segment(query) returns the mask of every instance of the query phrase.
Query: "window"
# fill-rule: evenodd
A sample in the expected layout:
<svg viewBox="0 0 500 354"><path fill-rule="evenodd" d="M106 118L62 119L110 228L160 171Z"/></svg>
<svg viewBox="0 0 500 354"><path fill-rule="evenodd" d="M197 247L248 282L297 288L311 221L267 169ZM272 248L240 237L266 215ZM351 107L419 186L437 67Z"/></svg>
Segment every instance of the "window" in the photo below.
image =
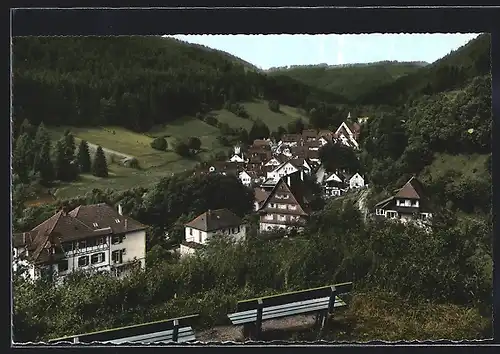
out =
<svg viewBox="0 0 500 354"><path fill-rule="evenodd" d="M189 235L192 236L193 234L193 229L191 228L189 228Z"/></svg>
<svg viewBox="0 0 500 354"><path fill-rule="evenodd" d="M282 215L278 215L278 221L286 221L286 216Z"/></svg>
<svg viewBox="0 0 500 354"><path fill-rule="evenodd" d="M78 247L79 249L83 249L87 247L87 243L86 240L82 240L78 242Z"/></svg>
<svg viewBox="0 0 500 354"><path fill-rule="evenodd" d="M63 272L68 270L68 259L60 261L57 264L57 268L58 272Z"/></svg>
<svg viewBox="0 0 500 354"><path fill-rule="evenodd" d="M202 243L202 235L201 231L198 230L198 243Z"/></svg>
<svg viewBox="0 0 500 354"><path fill-rule="evenodd" d="M397 216L397 212L395 211L386 211L386 217L391 218L396 218Z"/></svg>
<svg viewBox="0 0 500 354"><path fill-rule="evenodd" d="M97 243L98 245L102 245L106 244L106 239L103 237L101 237L97 239Z"/></svg>
<svg viewBox="0 0 500 354"><path fill-rule="evenodd" d="M285 204L278 204L278 208L281 209L286 209L287 207L287 205Z"/></svg>
<svg viewBox="0 0 500 354"><path fill-rule="evenodd" d="M232 233L235 234L239 232L239 227L237 228L233 228Z"/></svg>
<svg viewBox="0 0 500 354"><path fill-rule="evenodd" d="M267 214L265 217L266 220L273 220L273 215L271 214Z"/></svg>
<svg viewBox="0 0 500 354"><path fill-rule="evenodd" d="M376 209L376 215L384 215L384 210L380 209Z"/></svg>
<svg viewBox="0 0 500 354"><path fill-rule="evenodd" d="M78 258L78 267L84 267L88 265L89 263L89 257L87 256L83 256Z"/></svg>
<svg viewBox="0 0 500 354"><path fill-rule="evenodd" d="M290 205L288 206L289 210L296 210L297 208L297 206L295 205Z"/></svg>
<svg viewBox="0 0 500 354"><path fill-rule="evenodd" d="M119 244L123 242L123 239L126 237L123 235L113 235L112 240L112 244Z"/></svg>
<svg viewBox="0 0 500 354"><path fill-rule="evenodd" d="M120 249L122 250L117 250L112 252L112 260L114 264L121 263L123 263L123 256L125 253L125 249Z"/></svg>
<svg viewBox="0 0 500 354"><path fill-rule="evenodd" d="M94 227L98 227L98 223L94 222L93 225Z"/></svg>
<svg viewBox="0 0 500 354"><path fill-rule="evenodd" d="M106 253L102 252L100 253L99 253L91 255L91 264L95 264L104 262L105 258L105 254Z"/></svg>
<svg viewBox="0 0 500 354"><path fill-rule="evenodd" d="M115 223L120 223L120 220L119 219L115 219Z"/></svg>

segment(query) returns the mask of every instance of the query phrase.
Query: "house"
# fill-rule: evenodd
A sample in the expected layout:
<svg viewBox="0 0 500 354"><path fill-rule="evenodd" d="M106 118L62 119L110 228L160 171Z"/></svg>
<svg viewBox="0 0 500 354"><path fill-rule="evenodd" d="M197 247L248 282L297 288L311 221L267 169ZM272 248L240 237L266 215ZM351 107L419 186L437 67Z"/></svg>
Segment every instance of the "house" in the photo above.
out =
<svg viewBox="0 0 500 354"><path fill-rule="evenodd" d="M292 159L289 159L289 160L283 163L271 171L267 173L267 178L270 179L277 181L282 177L283 177L296 172L300 170L303 174L303 170L296 166L296 164L292 163Z"/></svg>
<svg viewBox="0 0 500 354"><path fill-rule="evenodd" d="M234 152L230 159L229 158L229 162L246 163L248 162L248 159L246 159L242 151L240 146L235 146L234 148Z"/></svg>
<svg viewBox="0 0 500 354"><path fill-rule="evenodd" d="M289 160L289 162L299 170L303 170L305 174L310 174L312 170L312 168L310 164L306 158L301 158L297 157Z"/></svg>
<svg viewBox="0 0 500 354"><path fill-rule="evenodd" d="M284 161L283 155L278 155L280 156L274 156L268 161L263 165L267 166L271 166L275 168L276 167L282 164Z"/></svg>
<svg viewBox="0 0 500 354"><path fill-rule="evenodd" d="M353 123L347 122L343 122L335 132L334 135L334 139L347 146L355 149L359 148L358 140L361 128L361 127L357 122Z"/></svg>
<svg viewBox="0 0 500 354"><path fill-rule="evenodd" d="M252 185L260 182L260 178L259 176L254 170L250 169L246 169L241 172L240 172L238 177L243 185L248 186L248 187Z"/></svg>
<svg viewBox="0 0 500 354"><path fill-rule="evenodd" d="M402 187L398 190L396 194L386 199L381 201L375 205L375 217L392 219L404 222L411 220L424 221L429 222L432 218L432 208L429 201L425 196L423 187L420 181L414 176Z"/></svg>
<svg viewBox="0 0 500 354"><path fill-rule="evenodd" d="M124 215L120 205L117 211L105 203L91 205L82 205L68 212L61 210L28 232L13 234L14 261L13 266L15 272L19 265L27 266L27 276L32 279L37 279L43 275L63 277L73 271L78 270L107 271L116 276L123 276L134 266L145 267L146 242L146 226Z"/></svg>
<svg viewBox="0 0 500 354"><path fill-rule="evenodd" d="M302 136L299 134L284 134L281 139L279 146L279 147L283 146L287 146L292 147L290 146L295 146L299 145L302 140Z"/></svg>
<svg viewBox="0 0 500 354"><path fill-rule="evenodd" d="M246 227L242 219L229 210L227 209L219 209L215 210L210 210L198 216L186 224L185 225L185 239L180 246L180 251L181 255L192 254L198 249L208 242L209 238L216 234L226 235L233 238L236 241L241 241L245 239L246 235Z"/></svg>
<svg viewBox="0 0 500 354"><path fill-rule="evenodd" d="M316 130L312 129L306 129L302 131L302 138L304 142L307 142L316 141L318 137L318 134Z"/></svg>
<svg viewBox="0 0 500 354"><path fill-rule="evenodd" d="M255 139L252 144L253 149L254 148L261 149L266 149L271 150L272 141L269 139Z"/></svg>
<svg viewBox="0 0 500 354"><path fill-rule="evenodd" d="M258 211L260 215L259 227L260 231L270 231L276 228L289 229L299 226L306 221L310 211L308 206L309 200L306 196L305 186L296 173L279 179L267 197L262 203Z"/></svg>
<svg viewBox="0 0 500 354"><path fill-rule="evenodd" d="M345 190L345 180L336 173L331 173L324 178L322 185L325 197L332 197L341 196L342 194Z"/></svg>
<svg viewBox="0 0 500 354"><path fill-rule="evenodd" d="M334 133L329 130L320 130L318 133L318 140L321 144L323 146L327 144L328 142L332 142L332 141L334 137Z"/></svg>
<svg viewBox="0 0 500 354"><path fill-rule="evenodd" d="M349 180L349 187L350 189L354 189L363 188L365 185L365 181L364 179L359 173L355 173Z"/></svg>
<svg viewBox="0 0 500 354"><path fill-rule="evenodd" d="M251 146L248 150L249 163L256 164L263 164L268 161L272 158L272 152L270 149L263 147L259 147Z"/></svg>

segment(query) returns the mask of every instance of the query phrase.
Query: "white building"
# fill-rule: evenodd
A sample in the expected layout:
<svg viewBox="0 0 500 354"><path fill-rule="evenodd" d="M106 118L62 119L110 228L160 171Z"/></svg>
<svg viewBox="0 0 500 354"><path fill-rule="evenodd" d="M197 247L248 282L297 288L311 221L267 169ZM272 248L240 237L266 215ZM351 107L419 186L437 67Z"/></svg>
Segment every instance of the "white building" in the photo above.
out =
<svg viewBox="0 0 500 354"><path fill-rule="evenodd" d="M239 146L235 146L234 148L234 152L233 156L229 159L229 162L243 163L247 163L249 161L245 157L241 150L241 147Z"/></svg>
<svg viewBox="0 0 500 354"><path fill-rule="evenodd" d="M80 206L67 213L62 210L28 232L14 234L13 241L13 267L15 272L20 264L27 267L26 275L33 279L39 278L42 274L62 277L76 270L111 271L117 276L123 275L134 266L145 267L146 240L146 226L130 218L123 215L120 205L118 212L108 205L103 204Z"/></svg>
<svg viewBox="0 0 500 354"><path fill-rule="evenodd" d="M209 210L189 222L185 226L185 240L180 246L180 251L181 255L191 254L195 252L197 248L207 243L207 240L215 234L222 234L231 237L236 241L243 241L246 236L246 227L241 218L236 215L228 209L218 209L216 210Z"/></svg>
<svg viewBox="0 0 500 354"><path fill-rule="evenodd" d="M349 180L349 187L350 189L354 189L363 188L365 185L365 181L363 177L358 173L355 173Z"/></svg>
<svg viewBox="0 0 500 354"><path fill-rule="evenodd" d="M277 181L281 178L294 173L300 170L289 161L283 163L277 167L273 170L267 173L267 179L272 179L276 181Z"/></svg>

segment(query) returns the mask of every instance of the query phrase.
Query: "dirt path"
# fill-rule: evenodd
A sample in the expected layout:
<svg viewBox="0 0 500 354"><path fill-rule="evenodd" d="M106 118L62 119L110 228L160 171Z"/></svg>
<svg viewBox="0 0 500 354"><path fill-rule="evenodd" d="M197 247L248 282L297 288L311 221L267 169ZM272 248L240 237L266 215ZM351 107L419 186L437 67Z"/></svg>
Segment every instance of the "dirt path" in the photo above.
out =
<svg viewBox="0 0 500 354"><path fill-rule="evenodd" d="M134 158L134 156L125 154L117 151L102 147L104 153L118 156L119 157L125 159L130 159ZM96 150L98 146L98 145L88 142L89 149Z"/></svg>
<svg viewBox="0 0 500 354"><path fill-rule="evenodd" d="M290 335L288 333L301 329L313 327L315 319L314 315L300 315L281 319L266 321L262 323L262 340L274 340L284 339L279 337ZM205 342L222 342L226 341L243 342L242 327L240 326L216 326L210 329L198 332L196 335L198 341Z"/></svg>

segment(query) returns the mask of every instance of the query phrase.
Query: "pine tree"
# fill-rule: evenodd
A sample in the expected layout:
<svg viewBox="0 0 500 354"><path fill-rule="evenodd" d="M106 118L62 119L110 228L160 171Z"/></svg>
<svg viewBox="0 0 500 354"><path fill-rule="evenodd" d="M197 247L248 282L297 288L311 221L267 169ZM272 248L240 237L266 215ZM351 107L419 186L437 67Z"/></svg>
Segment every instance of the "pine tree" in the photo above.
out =
<svg viewBox="0 0 500 354"><path fill-rule="evenodd" d="M101 146L98 146L95 155L94 160L92 166L92 174L95 176L100 177L104 177L102 178L108 177L108 168L105 155Z"/></svg>
<svg viewBox="0 0 500 354"><path fill-rule="evenodd" d="M43 144L38 154L37 153L37 158L35 162L35 171L39 173L41 181L40 181L43 185L47 185L54 180L55 174L54 167L50 157L51 149L51 144L50 140L46 140Z"/></svg>
<svg viewBox="0 0 500 354"><path fill-rule="evenodd" d="M32 141L30 137L27 133L24 133L18 137L13 153L12 159L12 163L13 173L17 174L22 182L26 182L33 165L33 161L31 160L32 150Z"/></svg>
<svg viewBox="0 0 500 354"><path fill-rule="evenodd" d="M78 150L77 159L80 171L80 172L85 173L86 173L90 172L91 168L91 161L88 144L85 140L81 140Z"/></svg>
<svg viewBox="0 0 500 354"><path fill-rule="evenodd" d="M43 159L40 155L42 152L42 150L47 143L49 143L49 160L50 158L50 147L51 147L49 134L45 127L41 122L36 131L33 145L34 161L33 170L36 172L40 172L38 169L38 160Z"/></svg>
<svg viewBox="0 0 500 354"><path fill-rule="evenodd" d="M33 137L35 130L33 126L29 121L28 119L24 119L19 129L18 136L20 136L24 134L28 134L31 137Z"/></svg>
<svg viewBox="0 0 500 354"><path fill-rule="evenodd" d="M67 179L67 170L69 167L69 161L67 161L65 147L64 143L62 139L61 139L56 142L55 151L56 149L55 170L55 174L57 179L62 181L66 181Z"/></svg>
<svg viewBox="0 0 500 354"><path fill-rule="evenodd" d="M75 153L76 147L75 140L73 134L67 130L64 135L64 143L66 152L66 156L69 161L73 161L75 158Z"/></svg>

